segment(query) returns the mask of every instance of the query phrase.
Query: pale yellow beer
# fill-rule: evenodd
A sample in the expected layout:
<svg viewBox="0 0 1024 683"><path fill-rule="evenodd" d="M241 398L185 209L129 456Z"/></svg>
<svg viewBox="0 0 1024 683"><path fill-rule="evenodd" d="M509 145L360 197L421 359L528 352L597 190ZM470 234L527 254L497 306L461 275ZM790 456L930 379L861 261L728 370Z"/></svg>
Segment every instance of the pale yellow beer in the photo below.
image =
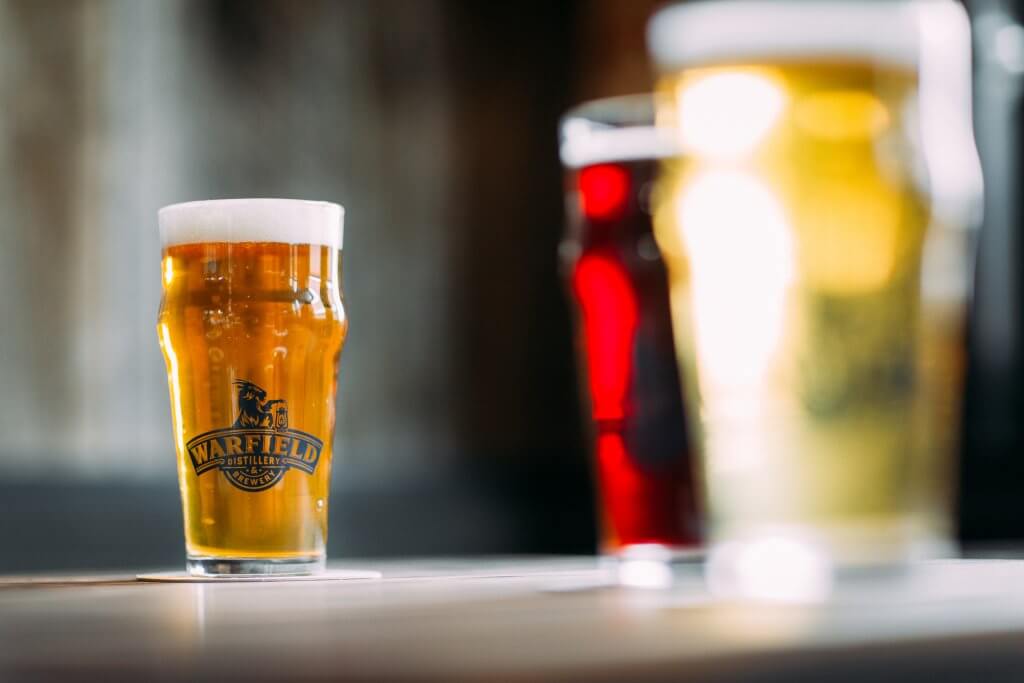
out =
<svg viewBox="0 0 1024 683"><path fill-rule="evenodd" d="M677 349L695 424L700 427L712 542L740 574L788 554L794 562L877 563L942 552L951 539L951 488L964 360L962 346L967 230L933 215L919 121L919 74L915 35L905 35L910 54L898 40L904 15L886 16L896 5L824 2L816 16L810 3L752 4L724 2L724 15L714 16L714 3L704 3L690 21L738 20L737 7L757 14L780 9L791 22L771 36L772 24L749 38L695 53L667 68L660 84L660 123L676 130L683 154L666 163L656 197L656 233L668 265ZM799 33L810 10L806 31L836 31L836 39ZM671 19L686 33L686 10ZM883 35L849 34L871 25ZM673 52L662 30L661 57Z"/></svg>
<svg viewBox="0 0 1024 683"><path fill-rule="evenodd" d="M169 207L160 214L164 234L162 299L157 330L167 366L189 566L194 573L302 573L322 568L325 550L338 361L348 326L341 296L340 206L287 200L231 200Z"/></svg>

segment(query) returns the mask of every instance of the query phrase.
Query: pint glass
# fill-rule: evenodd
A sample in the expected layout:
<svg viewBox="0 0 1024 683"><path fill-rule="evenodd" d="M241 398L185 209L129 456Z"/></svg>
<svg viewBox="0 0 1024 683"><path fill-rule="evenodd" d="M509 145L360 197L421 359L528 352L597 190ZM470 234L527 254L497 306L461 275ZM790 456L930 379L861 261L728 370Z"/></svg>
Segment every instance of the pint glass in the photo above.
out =
<svg viewBox="0 0 1024 683"><path fill-rule="evenodd" d="M676 129L681 155L666 160L656 198L656 233L670 272L673 315L687 404L700 416L702 456L710 513L710 578L721 588L781 599L827 591L838 567L898 566L908 559L948 552L951 541L951 491L964 362L962 336L970 257L970 219L962 201L979 182L969 121L969 73L969 29L963 10L951 2L746 2L731 0L670 6L653 17L648 40L661 76L659 121Z"/></svg>
<svg viewBox="0 0 1024 683"><path fill-rule="evenodd" d="M565 277L577 306L578 354L589 397L595 472L599 492L602 554L619 559L618 574L623 583L662 584L669 581L668 563L692 558L701 538L695 482L675 355L666 270L652 232L650 198L660 160L672 154L676 144L670 132L655 127L652 96L639 95L587 102L566 114L561 121L561 155L566 171L568 225L560 250Z"/></svg>
<svg viewBox="0 0 1024 683"><path fill-rule="evenodd" d="M347 329L340 288L343 209L336 204L282 199L233 199L177 204L160 209L163 293L158 322L159 339L166 362L183 510L188 570L197 575L270 574L309 574L324 567L338 360Z"/></svg>

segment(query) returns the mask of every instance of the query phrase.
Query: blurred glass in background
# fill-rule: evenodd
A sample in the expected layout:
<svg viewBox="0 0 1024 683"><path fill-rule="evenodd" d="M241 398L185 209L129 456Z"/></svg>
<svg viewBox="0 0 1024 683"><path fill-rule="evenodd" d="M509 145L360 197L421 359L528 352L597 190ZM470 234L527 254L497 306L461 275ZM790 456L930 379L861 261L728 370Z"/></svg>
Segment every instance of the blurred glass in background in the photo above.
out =
<svg viewBox="0 0 1024 683"><path fill-rule="evenodd" d="M760 597L789 597L786 591L825 593L832 566L875 566L951 552L954 457L959 442L966 310L981 184L970 122L970 31L965 12L950 0L913 2L697 2L662 10L651 22L651 49L663 72L659 117L679 132L680 156L668 159L655 197L655 231L668 264L676 337L688 406L699 414L708 505L712 583Z"/></svg>
<svg viewBox="0 0 1024 683"><path fill-rule="evenodd" d="M653 235L650 200L661 162L676 151L674 132L656 127L653 97L646 94L590 101L568 112L561 122L561 158L566 167L567 231L560 248L566 280L578 306L577 353L589 400L595 475L600 493L601 550L615 560L620 581L664 584L670 580L672 561L694 559L701 537L697 487L675 355L666 270Z"/></svg>

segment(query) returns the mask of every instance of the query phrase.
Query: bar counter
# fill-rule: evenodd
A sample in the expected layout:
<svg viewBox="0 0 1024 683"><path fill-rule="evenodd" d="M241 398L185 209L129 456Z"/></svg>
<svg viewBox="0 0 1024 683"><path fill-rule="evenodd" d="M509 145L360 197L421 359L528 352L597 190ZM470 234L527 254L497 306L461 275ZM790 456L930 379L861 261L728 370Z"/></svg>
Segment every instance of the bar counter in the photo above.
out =
<svg viewBox="0 0 1024 683"><path fill-rule="evenodd" d="M384 578L248 583L156 583L136 580L134 575L0 577L0 681L64 679L262 681L266 680L507 681L550 680L609 681L1024 681L1024 560L946 560L922 564L907 581L866 585L825 605L789 605L728 601L708 595L696 569L671 591L618 588L610 585L610 571L593 558L547 558L429 559L399 562L344 561L331 568L381 571Z"/></svg>

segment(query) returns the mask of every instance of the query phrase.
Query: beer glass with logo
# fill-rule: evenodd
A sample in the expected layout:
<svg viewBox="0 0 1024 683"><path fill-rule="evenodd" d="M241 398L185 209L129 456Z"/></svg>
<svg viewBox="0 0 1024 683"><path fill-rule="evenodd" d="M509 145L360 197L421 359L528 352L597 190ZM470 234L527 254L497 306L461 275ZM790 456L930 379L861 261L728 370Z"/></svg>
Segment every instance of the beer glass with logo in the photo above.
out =
<svg viewBox="0 0 1024 683"><path fill-rule="evenodd" d="M324 565L338 358L348 329L340 289L343 208L335 204L283 199L231 199L185 203L165 207L158 212L162 245L163 297L158 318L158 335L166 362L183 510L188 569L193 575L307 574L321 571Z"/></svg>
<svg viewBox="0 0 1024 683"><path fill-rule="evenodd" d="M674 323L688 406L699 416L712 548L708 570L712 587L765 598L794 599L827 595L837 576L864 575L858 568L905 567L908 560L949 552L951 543L951 487L961 399L964 311L969 282L971 215L981 180L970 128L969 29L962 7L942 0L879 2L726 1L675 5L657 12L649 27L649 46L661 72L659 122L675 128L681 154L665 161L656 200L656 235L669 267Z"/></svg>
<svg viewBox="0 0 1024 683"><path fill-rule="evenodd" d="M560 249L566 280L578 307L578 351L589 391L595 471L599 491L602 553L617 559L618 576L622 583L655 587L671 582L671 565L695 558L700 532L690 448L675 357L666 270L653 235L649 200L660 161L674 152L675 144L671 131L655 128L652 96L639 95L587 102L566 114L561 121L561 156L566 169L568 227Z"/></svg>

